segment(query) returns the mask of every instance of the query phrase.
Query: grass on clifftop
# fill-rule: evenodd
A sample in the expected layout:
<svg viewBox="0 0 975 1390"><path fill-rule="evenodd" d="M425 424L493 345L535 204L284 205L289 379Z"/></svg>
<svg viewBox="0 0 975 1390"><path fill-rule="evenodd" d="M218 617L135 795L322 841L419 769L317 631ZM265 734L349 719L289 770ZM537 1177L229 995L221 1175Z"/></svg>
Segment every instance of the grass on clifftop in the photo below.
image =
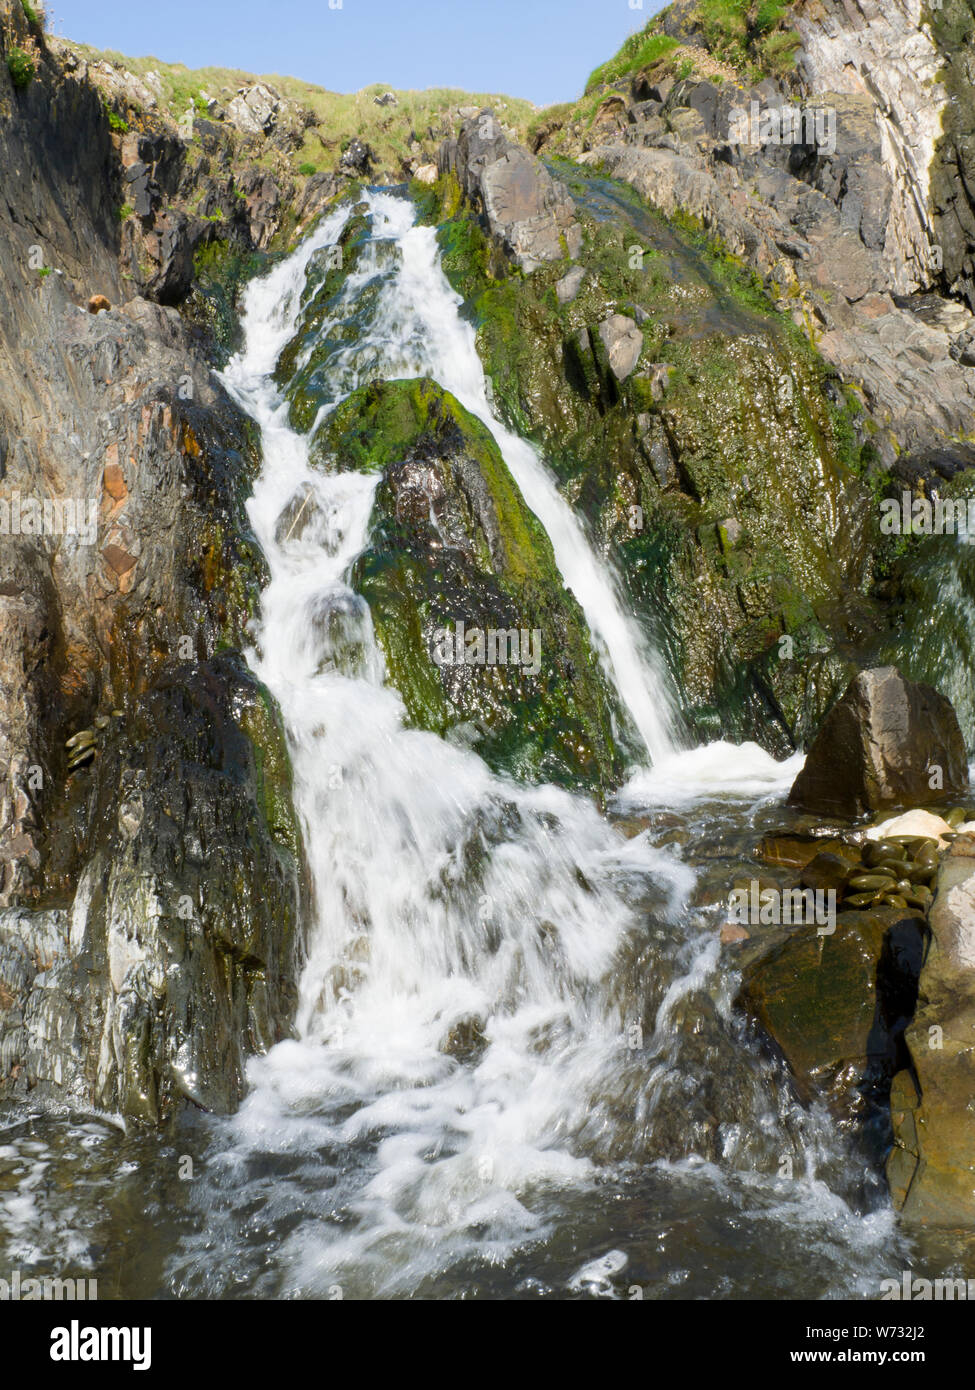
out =
<svg viewBox="0 0 975 1390"><path fill-rule="evenodd" d="M607 84L650 65L678 46L678 40L667 35L648 33L646 29L629 37L614 57L595 69L588 79L585 90L587 94L596 88Z"/></svg>
<svg viewBox="0 0 975 1390"><path fill-rule="evenodd" d="M257 75L237 69L210 67L193 70L181 64L167 64L153 57L132 58L115 51L100 51L78 42L70 45L91 62L104 61L122 67L141 79L151 72L157 73L163 90L160 104L177 122L191 105L205 116L204 94L226 107L241 87L264 81L286 99L313 111L319 123L306 130L303 144L293 157L304 173L331 170L350 139L359 138L373 147L379 168L397 169L403 161L419 156L410 146L413 135L422 145L426 155L459 125L457 108L491 106L521 140L536 109L530 102L497 94L473 93L451 88L433 88L421 91L398 91L383 83L371 84L355 93L338 93L298 78L271 74ZM374 99L393 90L397 103L381 107Z"/></svg>
<svg viewBox="0 0 975 1390"><path fill-rule="evenodd" d="M682 16L681 31L687 45L703 48L717 60L732 67L741 76L753 81L766 76L782 76L792 68L800 39L790 25L788 5L782 0L697 0ZM586 94L654 64L670 54L677 61L686 61L687 48L681 40L661 32L664 11L626 40L614 57L594 70L586 84Z"/></svg>

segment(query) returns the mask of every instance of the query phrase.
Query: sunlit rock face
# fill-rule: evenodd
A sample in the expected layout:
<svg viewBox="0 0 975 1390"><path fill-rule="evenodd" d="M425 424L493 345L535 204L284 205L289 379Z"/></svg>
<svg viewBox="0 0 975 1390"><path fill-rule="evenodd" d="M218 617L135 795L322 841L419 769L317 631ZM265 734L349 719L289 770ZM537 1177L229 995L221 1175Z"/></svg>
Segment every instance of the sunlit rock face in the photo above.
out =
<svg viewBox="0 0 975 1390"><path fill-rule="evenodd" d="M869 97L880 132L883 162L892 190L882 249L893 288L901 294L930 285L933 266L931 247L938 240L931 202L931 168L942 131L942 116L949 97L940 77L945 58L925 27L921 0L893 0L892 4L863 0L852 9L830 0L797 8L794 24L803 41L797 69L814 94L854 93Z"/></svg>

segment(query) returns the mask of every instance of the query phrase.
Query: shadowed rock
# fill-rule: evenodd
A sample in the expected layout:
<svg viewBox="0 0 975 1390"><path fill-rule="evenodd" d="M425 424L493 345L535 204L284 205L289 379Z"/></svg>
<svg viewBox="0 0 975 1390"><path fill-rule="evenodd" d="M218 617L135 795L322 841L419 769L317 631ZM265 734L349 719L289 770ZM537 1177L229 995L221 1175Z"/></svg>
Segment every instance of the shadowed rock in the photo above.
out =
<svg viewBox="0 0 975 1390"><path fill-rule="evenodd" d="M6 64L0 64L0 167L22 171L0 202L0 363L0 495L9 524L0 544L0 1103L11 1098L95 1108L154 1124L188 1103L226 1112L241 1099L246 1058L288 1033L295 1006L303 873L291 801L287 750L275 707L238 655L265 571L243 507L259 462L250 425L217 382L177 310L132 295L147 282L125 272L127 241L113 206L125 167L136 171L127 188L168 191L180 180L173 139L133 133L124 150L83 70L66 77L46 47L31 87L14 102ZM147 275L159 296L176 295L181 266L193 267L188 241L175 237ZM0 0L2 35L24 38L24 9ZM19 499L31 503L44 525L9 525ZM161 217L145 236L163 239Z"/></svg>
<svg viewBox="0 0 975 1390"><path fill-rule="evenodd" d="M975 1221L975 1130L972 1123L972 1097L975 1092L975 1058L971 1047L975 1029L975 836L962 836L952 847L939 869L936 899L930 913L931 942L919 979L920 1006L905 1034L910 1063L894 1077L891 1093L891 1118L895 1141L886 1166L892 1199L906 1220L926 1225L971 1228Z"/></svg>

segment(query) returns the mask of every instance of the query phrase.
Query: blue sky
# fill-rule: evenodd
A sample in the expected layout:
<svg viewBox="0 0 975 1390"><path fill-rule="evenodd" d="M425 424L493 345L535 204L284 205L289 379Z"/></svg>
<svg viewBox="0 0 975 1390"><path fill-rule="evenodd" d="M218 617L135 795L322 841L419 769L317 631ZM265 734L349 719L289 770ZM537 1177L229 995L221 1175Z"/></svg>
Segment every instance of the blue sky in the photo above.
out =
<svg viewBox="0 0 975 1390"><path fill-rule="evenodd" d="M165 5L130 0L51 0L54 32L99 47L196 67L213 65L296 76L334 90L349 92L376 81L400 88L454 86L473 91L503 92L545 104L578 96L591 69L613 54L625 37L641 27L663 4L654 0L578 0L341 0L341 8L330 8L328 0L166 0Z"/></svg>

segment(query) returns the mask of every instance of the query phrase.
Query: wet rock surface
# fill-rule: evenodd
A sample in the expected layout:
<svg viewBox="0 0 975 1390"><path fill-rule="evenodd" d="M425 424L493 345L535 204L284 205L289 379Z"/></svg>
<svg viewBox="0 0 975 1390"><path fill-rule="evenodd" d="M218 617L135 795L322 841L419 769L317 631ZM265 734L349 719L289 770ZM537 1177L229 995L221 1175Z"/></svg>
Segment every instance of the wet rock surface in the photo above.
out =
<svg viewBox="0 0 975 1390"><path fill-rule="evenodd" d="M368 548L354 566L354 588L368 601L392 679L416 725L442 733L466 727L487 762L518 776L583 786L610 785L621 773L613 732L613 703L602 676L577 603L562 585L548 539L522 498L486 428L431 380L379 384L359 390L341 404L327 423L316 446L329 467L382 469Z"/></svg>
<svg viewBox="0 0 975 1390"><path fill-rule="evenodd" d="M934 689L906 681L894 667L862 671L825 718L790 794L790 801L812 812L853 818L871 811L911 805L958 795L968 788L968 771L964 744L954 711L949 702Z"/></svg>
<svg viewBox="0 0 975 1390"><path fill-rule="evenodd" d="M906 1221L927 1226L969 1229L975 1221L975 1146L971 1111L975 1082L971 1037L975 1022L973 983L975 979L975 837L961 834L943 858L936 882L936 898L929 917L931 940L920 973L918 1007L905 1035L908 1052L903 1069L895 1076L890 1103L895 1142L888 1159L887 1172L893 1199Z"/></svg>
<svg viewBox="0 0 975 1390"><path fill-rule="evenodd" d="M258 463L250 426L212 375L192 332L174 309L132 294L112 202L119 166L101 100L83 72L67 75L47 56L26 91L12 92L6 65L0 65L0 164L23 175L0 207L0 264L8 293L0 309L1 355L18 366L0 375L0 450L5 526L0 542L0 1056L0 1095L70 1102L154 1123L189 1102L214 1110L230 1110L242 1094L244 1061L290 1029L301 946L302 852L289 803L290 774L277 714L237 655L264 576L243 505ZM169 146L131 145L134 196L152 205ZM179 235L161 258L157 297L178 296L184 243ZM18 4L2 20L16 31Z"/></svg>
<svg viewBox="0 0 975 1390"><path fill-rule="evenodd" d="M784 1057L805 1098L823 1097L840 1118L886 1122L886 1093L900 1059L900 1038L911 1013L924 940L924 920L889 907L866 912L838 914L832 933L813 924L796 928L782 943L745 969L741 1000Z"/></svg>
<svg viewBox="0 0 975 1390"><path fill-rule="evenodd" d="M767 834L756 854L771 865L776 878L756 881L785 895L803 888L835 893L834 921L797 915L792 926L756 926L721 938L742 964L740 1004L787 1066L803 1096L820 1098L866 1142L869 1164L884 1163L892 1201L911 1226L958 1231L972 1227L971 1071L968 1032L973 1025L971 995L975 932L975 840L967 829L972 808L958 805L943 818L918 809L864 828Z"/></svg>

